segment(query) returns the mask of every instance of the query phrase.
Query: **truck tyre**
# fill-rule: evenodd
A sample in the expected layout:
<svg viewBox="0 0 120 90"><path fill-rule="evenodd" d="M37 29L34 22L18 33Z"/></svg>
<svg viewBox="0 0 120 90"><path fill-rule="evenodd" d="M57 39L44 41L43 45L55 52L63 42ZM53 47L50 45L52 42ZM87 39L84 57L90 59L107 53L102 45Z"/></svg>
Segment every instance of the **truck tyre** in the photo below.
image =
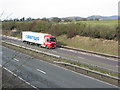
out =
<svg viewBox="0 0 120 90"><path fill-rule="evenodd" d="M46 47L48 49L49 49L47 45Z"/></svg>
<svg viewBox="0 0 120 90"><path fill-rule="evenodd" d="M40 47L42 48L41 44Z"/></svg>
<svg viewBox="0 0 120 90"><path fill-rule="evenodd" d="M37 44L36 43L37 47L38 47L41 45Z"/></svg>

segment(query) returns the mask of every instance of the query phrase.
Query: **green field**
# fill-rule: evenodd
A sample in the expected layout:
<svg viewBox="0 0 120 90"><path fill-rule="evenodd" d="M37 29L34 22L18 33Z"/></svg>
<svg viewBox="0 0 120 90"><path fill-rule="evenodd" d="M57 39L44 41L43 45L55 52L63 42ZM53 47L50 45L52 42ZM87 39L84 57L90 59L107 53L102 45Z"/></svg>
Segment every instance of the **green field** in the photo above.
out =
<svg viewBox="0 0 120 90"><path fill-rule="evenodd" d="M118 20L102 20L98 21L79 21L67 22L69 23L65 22L61 22L61 24L65 23L63 24L76 23L83 23L89 25L95 26L96 25L103 25L112 27L117 26L118 26Z"/></svg>
<svg viewBox="0 0 120 90"><path fill-rule="evenodd" d="M118 20L102 20L100 21L78 21L78 24L80 22L92 25L101 25L114 26L118 25Z"/></svg>

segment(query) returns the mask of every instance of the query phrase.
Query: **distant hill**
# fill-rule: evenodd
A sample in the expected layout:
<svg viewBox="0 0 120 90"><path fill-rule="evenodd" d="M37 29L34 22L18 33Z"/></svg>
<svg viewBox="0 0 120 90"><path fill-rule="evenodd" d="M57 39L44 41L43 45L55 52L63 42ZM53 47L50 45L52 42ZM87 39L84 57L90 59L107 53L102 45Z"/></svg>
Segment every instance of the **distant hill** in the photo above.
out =
<svg viewBox="0 0 120 90"><path fill-rule="evenodd" d="M95 15L87 17L87 19L93 19L97 18L103 20L117 20L118 18L118 16L117 15L111 16L104 16Z"/></svg>
<svg viewBox="0 0 120 90"><path fill-rule="evenodd" d="M74 16L72 17L66 17L61 19L65 19L74 20L79 20L83 18L85 17L82 17Z"/></svg>
<svg viewBox="0 0 120 90"><path fill-rule="evenodd" d="M88 16L86 19L90 20L88 19L94 19L98 18L100 20L117 20L118 18L118 16L117 15L111 16L105 16L95 15L91 15L93 16ZM80 20L85 18L86 17L73 16L69 17L64 17L60 19L64 20L63 19L76 20ZM54 18L58 18L56 17L50 17L52 18L47 18L50 20Z"/></svg>

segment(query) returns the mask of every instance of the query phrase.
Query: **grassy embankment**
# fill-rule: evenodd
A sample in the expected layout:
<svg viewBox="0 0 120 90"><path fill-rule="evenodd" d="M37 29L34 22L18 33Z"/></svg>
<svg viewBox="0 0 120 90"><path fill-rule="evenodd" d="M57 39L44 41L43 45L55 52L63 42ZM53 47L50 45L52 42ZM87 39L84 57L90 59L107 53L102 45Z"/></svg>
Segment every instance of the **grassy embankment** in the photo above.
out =
<svg viewBox="0 0 120 90"><path fill-rule="evenodd" d="M62 35L57 37L57 41L63 44L64 45L76 48L87 50L98 52L109 54L114 55L118 55L118 42L114 40L109 40L99 39L95 39L88 37L78 36L78 35L70 39L67 38L66 35Z"/></svg>

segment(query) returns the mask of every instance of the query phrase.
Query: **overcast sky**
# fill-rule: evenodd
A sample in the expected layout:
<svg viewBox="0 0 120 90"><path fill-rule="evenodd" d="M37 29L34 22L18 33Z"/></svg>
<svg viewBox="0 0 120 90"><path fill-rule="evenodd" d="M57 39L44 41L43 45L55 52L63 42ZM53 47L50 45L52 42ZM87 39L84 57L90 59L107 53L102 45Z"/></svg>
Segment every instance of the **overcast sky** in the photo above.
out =
<svg viewBox="0 0 120 90"><path fill-rule="evenodd" d="M118 13L118 1L120 0L0 0L3 2L1 3L0 4L0 13L1 19L4 19L8 17L8 19L11 18L19 18L26 17L39 18L48 17L46 18L53 17L62 17L75 16L88 17L86 16L97 15L108 16L117 15ZM1 15L3 11L3 15L1 17Z"/></svg>

